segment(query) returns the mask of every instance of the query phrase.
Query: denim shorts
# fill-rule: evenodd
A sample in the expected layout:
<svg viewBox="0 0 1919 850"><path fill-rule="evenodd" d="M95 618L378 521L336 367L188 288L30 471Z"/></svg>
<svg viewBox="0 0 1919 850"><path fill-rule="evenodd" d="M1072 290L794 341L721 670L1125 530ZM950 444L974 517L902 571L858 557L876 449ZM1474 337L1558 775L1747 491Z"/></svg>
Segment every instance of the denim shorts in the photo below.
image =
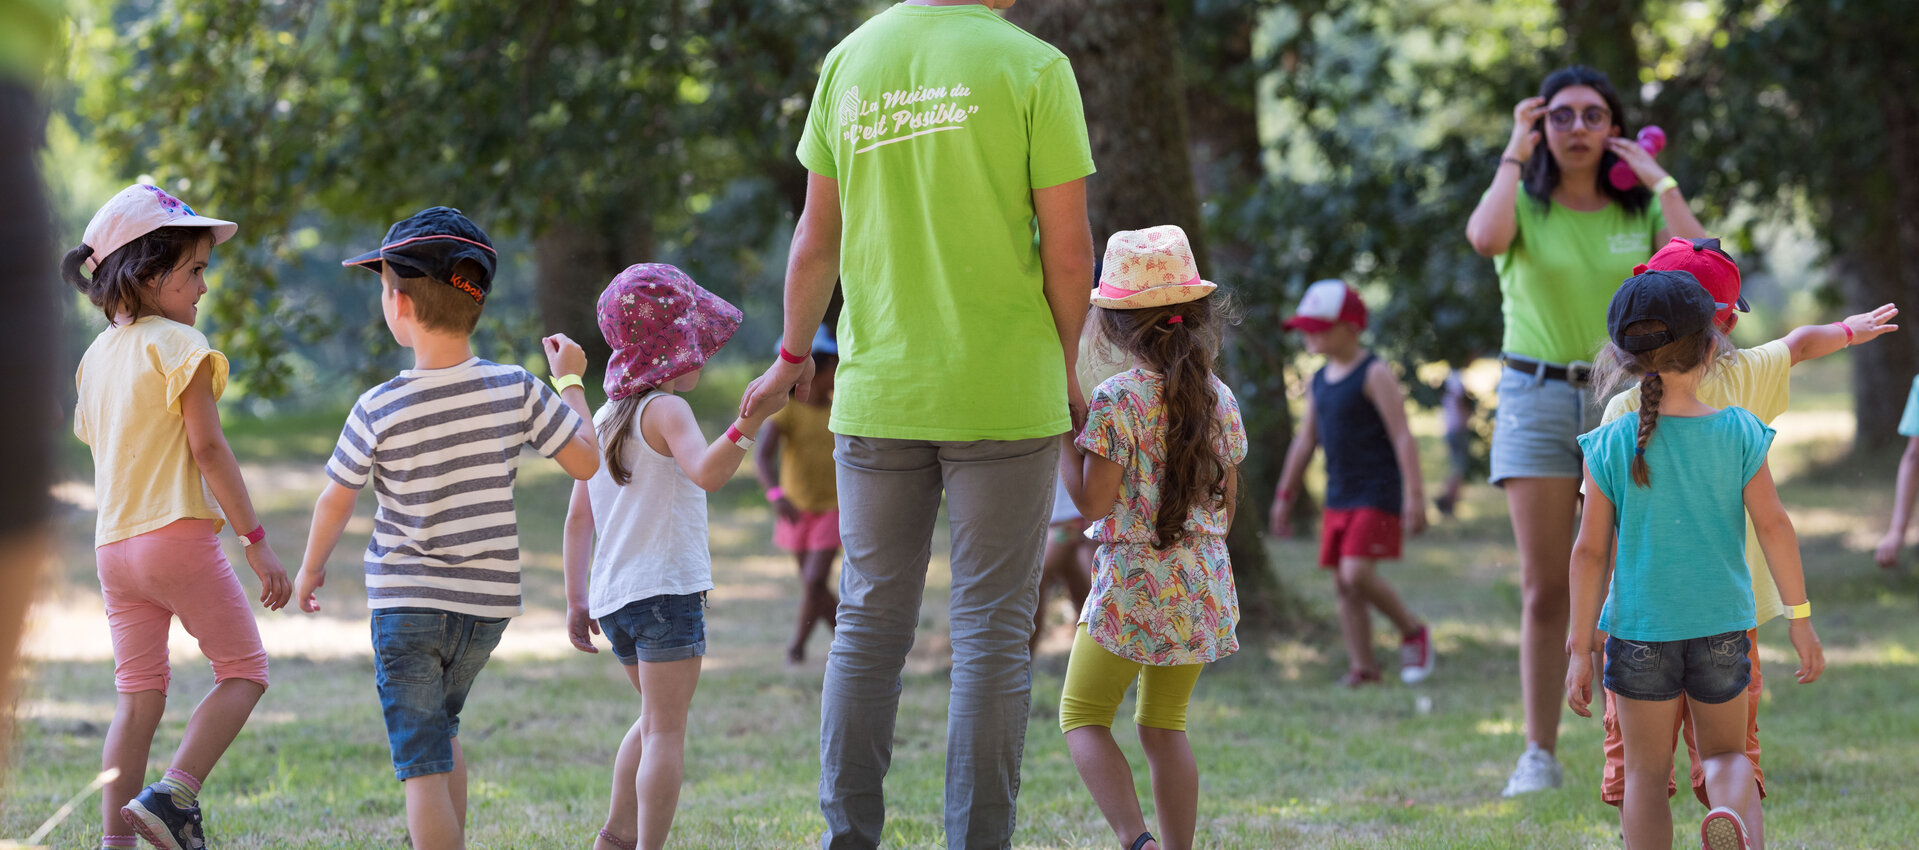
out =
<svg viewBox="0 0 1919 850"><path fill-rule="evenodd" d="M1491 446L1490 483L1499 484L1509 478L1583 478L1583 455L1575 439L1598 424L1599 416L1589 389L1560 380L1546 378L1507 366L1502 371L1498 386L1494 433Z"/></svg>
<svg viewBox="0 0 1919 850"><path fill-rule="evenodd" d="M629 603L598 620L602 632L611 644L614 655L623 664L631 666L643 661L651 663L668 662L703 656L706 649L703 610L706 593L657 595Z"/></svg>
<svg viewBox="0 0 1919 850"><path fill-rule="evenodd" d="M453 771L452 739L458 735L461 711L473 682L500 640L509 620L422 608L395 608L373 610L371 628L376 660L376 679L396 777L401 780Z"/></svg>
<svg viewBox="0 0 1919 850"><path fill-rule="evenodd" d="M1609 637L1604 648L1606 659L1603 680L1605 688L1622 697L1645 701L1665 701L1674 699L1683 693L1696 701L1707 704L1722 704L1745 693L1751 680L1750 644L1747 631L1739 630L1699 638L1662 642L1641 642Z"/></svg>

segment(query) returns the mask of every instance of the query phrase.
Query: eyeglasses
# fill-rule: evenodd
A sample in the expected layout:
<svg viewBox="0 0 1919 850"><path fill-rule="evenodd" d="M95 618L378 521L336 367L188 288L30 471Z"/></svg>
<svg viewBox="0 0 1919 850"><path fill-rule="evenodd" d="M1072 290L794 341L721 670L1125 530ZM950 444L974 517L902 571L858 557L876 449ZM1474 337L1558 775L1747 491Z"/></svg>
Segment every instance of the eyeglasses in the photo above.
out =
<svg viewBox="0 0 1919 850"><path fill-rule="evenodd" d="M1604 130L1611 126L1611 111L1601 106L1587 106L1581 111L1569 106L1562 106L1551 110L1547 116L1553 128L1561 131L1572 130L1577 118L1587 129Z"/></svg>

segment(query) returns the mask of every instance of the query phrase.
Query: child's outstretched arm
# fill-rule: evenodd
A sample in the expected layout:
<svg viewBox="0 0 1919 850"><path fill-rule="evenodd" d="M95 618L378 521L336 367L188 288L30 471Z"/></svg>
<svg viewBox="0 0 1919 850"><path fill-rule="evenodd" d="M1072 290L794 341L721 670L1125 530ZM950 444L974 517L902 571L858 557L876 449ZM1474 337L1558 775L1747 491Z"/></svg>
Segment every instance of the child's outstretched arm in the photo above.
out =
<svg viewBox="0 0 1919 850"><path fill-rule="evenodd" d="M569 386L559 394L561 398L585 423L553 457L572 478L583 481L592 477L598 471L600 460L596 433L592 425L592 417L583 389L578 386ZM563 333L543 338L542 343L552 376L558 377L582 375L588 363L582 348Z"/></svg>
<svg viewBox="0 0 1919 850"><path fill-rule="evenodd" d="M668 395L650 403L641 416L641 435L653 445L665 444L667 452L694 483L709 492L717 491L738 469L748 452L725 434L708 444L688 403L678 395ZM763 394L753 398L745 416L735 421L732 427L742 435L757 433L768 418L786 405L785 394Z"/></svg>
<svg viewBox="0 0 1919 850"><path fill-rule="evenodd" d="M224 435L212 386L212 365L203 360L179 398L190 451L204 479L236 534L244 534L261 527L237 461ZM280 560L267 541L263 539L245 548L245 558L261 584L260 602L271 611L284 607L292 591L292 587Z"/></svg>
<svg viewBox="0 0 1919 850"><path fill-rule="evenodd" d="M562 545L564 585L567 604L567 629L570 642L580 651L590 653L599 652L588 634L600 634L599 626L590 616L587 597L595 527L588 486L585 481L577 481L573 488L564 525Z"/></svg>
<svg viewBox="0 0 1919 850"><path fill-rule="evenodd" d="M1364 393L1378 411L1392 444L1402 481L1402 524L1407 533L1417 535L1427 528L1427 520L1417 442L1408 425L1402 391L1388 364L1382 360L1375 360L1365 376Z"/></svg>
<svg viewBox="0 0 1919 850"><path fill-rule="evenodd" d="M1615 506L1597 485L1587 468L1583 514L1570 565L1570 624L1567 641L1569 661L1565 686L1568 704L1577 715L1591 717L1594 644L1601 607L1606 597L1614 543Z"/></svg>
<svg viewBox="0 0 1919 850"><path fill-rule="evenodd" d="M1279 482L1276 488L1269 519L1269 533L1275 537L1292 537L1291 515L1304 472L1318 444L1312 395L1308 391L1304 409L1287 452Z"/></svg>
<svg viewBox="0 0 1919 850"><path fill-rule="evenodd" d="M1743 490L1743 500L1782 602L1791 607L1808 601L1799 550L1791 521L1779 498L1767 463L1763 463ZM1799 683L1811 683L1820 676L1825 665L1821 644L1809 616L1789 620L1789 636L1799 657L1800 667L1794 673Z"/></svg>
<svg viewBox="0 0 1919 850"><path fill-rule="evenodd" d="M1915 493L1919 488L1919 437L1911 437L1899 464L1895 486L1895 500L1889 528L1876 547L1874 555L1876 563L1883 568L1891 568L1897 564L1898 552L1903 545L1905 535L1911 516Z"/></svg>
<svg viewBox="0 0 1919 850"><path fill-rule="evenodd" d="M1788 333L1784 339L1790 352L1792 365L1826 356L1847 347L1868 342L1886 333L1898 330L1898 325L1888 324L1899 312L1895 305L1888 303L1874 310L1850 316L1839 322L1801 326Z"/></svg>
<svg viewBox="0 0 1919 850"><path fill-rule="evenodd" d="M315 614L321 608L315 592L325 581L326 565L351 515L359 491L329 480L323 489L315 505L312 522L294 594L302 611Z"/></svg>

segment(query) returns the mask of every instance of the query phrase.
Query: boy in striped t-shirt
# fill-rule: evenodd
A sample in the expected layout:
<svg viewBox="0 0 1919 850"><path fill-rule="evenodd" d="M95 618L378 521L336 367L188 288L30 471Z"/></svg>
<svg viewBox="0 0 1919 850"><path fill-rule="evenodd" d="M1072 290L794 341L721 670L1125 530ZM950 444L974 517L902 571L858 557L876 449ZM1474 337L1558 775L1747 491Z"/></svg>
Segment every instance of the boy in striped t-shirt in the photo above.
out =
<svg viewBox="0 0 1919 850"><path fill-rule="evenodd" d="M344 262L380 274L382 312L397 342L414 351L415 367L359 397L326 469L330 480L319 498L295 596L305 612L320 609L315 593L360 489L373 480L378 502L374 530L364 556L379 691L396 776L405 783L408 831L417 849L464 847L465 761L457 739L460 712L474 679L499 641L509 618L522 613L518 540L512 489L523 446L553 458L574 478L585 481L599 468L598 450L580 380L587 361L580 347L562 334L542 340L558 395L520 367L497 364L473 356L469 339L491 285L496 253L482 230L456 210L434 206L392 226L380 249Z"/></svg>

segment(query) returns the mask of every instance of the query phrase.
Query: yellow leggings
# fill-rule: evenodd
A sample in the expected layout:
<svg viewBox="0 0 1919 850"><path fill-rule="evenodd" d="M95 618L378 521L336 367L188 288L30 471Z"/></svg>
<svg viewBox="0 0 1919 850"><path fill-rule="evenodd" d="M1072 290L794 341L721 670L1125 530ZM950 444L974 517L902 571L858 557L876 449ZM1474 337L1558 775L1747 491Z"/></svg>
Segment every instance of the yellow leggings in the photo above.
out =
<svg viewBox="0 0 1919 850"><path fill-rule="evenodd" d="M1136 678L1139 683L1135 720L1136 725L1173 731L1185 731L1187 709L1193 689L1204 665L1196 664L1165 667L1146 665L1113 654L1090 637L1084 623L1077 627L1063 687L1060 710L1060 724L1063 733L1084 726L1111 727L1127 688Z"/></svg>

